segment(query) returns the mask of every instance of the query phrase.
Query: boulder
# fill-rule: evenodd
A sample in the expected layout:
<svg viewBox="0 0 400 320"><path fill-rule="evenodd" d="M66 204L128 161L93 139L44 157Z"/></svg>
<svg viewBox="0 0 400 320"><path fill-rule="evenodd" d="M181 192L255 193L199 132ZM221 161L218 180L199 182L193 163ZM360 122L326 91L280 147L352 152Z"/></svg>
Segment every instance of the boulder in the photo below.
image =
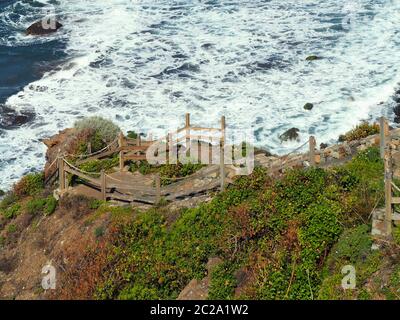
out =
<svg viewBox="0 0 400 320"><path fill-rule="evenodd" d="M62 27L62 24L57 21L56 21L52 23L48 21L43 21L41 20L36 22L27 28L26 33L28 35L47 35L55 32Z"/></svg>
<svg viewBox="0 0 400 320"><path fill-rule="evenodd" d="M35 114L33 111L25 110L21 111L17 111L9 107L2 105L0 105L0 128L3 129L14 129L19 127L31 121L35 118Z"/></svg>
<svg viewBox="0 0 400 320"><path fill-rule="evenodd" d="M323 59L320 57L315 55L311 55L307 57L306 60L307 61L313 61Z"/></svg>
<svg viewBox="0 0 400 320"><path fill-rule="evenodd" d="M294 128L289 129L279 136L279 138L281 141L282 142L291 140L295 140L299 138L299 131L301 131L297 128L292 127Z"/></svg>
<svg viewBox="0 0 400 320"><path fill-rule="evenodd" d="M306 103L303 108L306 110L312 110L314 106L312 103Z"/></svg>

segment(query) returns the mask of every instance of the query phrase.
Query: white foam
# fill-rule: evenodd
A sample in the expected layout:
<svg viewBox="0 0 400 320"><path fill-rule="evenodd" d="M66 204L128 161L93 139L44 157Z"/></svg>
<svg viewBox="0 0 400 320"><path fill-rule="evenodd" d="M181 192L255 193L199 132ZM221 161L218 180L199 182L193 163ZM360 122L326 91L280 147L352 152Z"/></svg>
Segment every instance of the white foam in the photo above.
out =
<svg viewBox="0 0 400 320"><path fill-rule="evenodd" d="M217 126L219 117L224 114L231 128L251 128L258 132L258 144L279 153L283 153L307 140L310 133L316 135L318 142L331 142L360 121L380 114L382 106L376 106L381 101L387 101L399 79L397 67L400 55L397 25L400 20L399 1L358 0L360 10L352 18L349 30L336 31L331 28L341 26L342 20L334 19L345 7L337 1L300 2L295 0L265 2L261 1L241 2L211 7L199 2L184 2L181 9L171 10L170 1L147 1L148 7L139 1L119 0L106 1L88 0L69 0L60 2L58 9L65 25L60 36L68 36L67 52L71 58L60 71L46 73L44 77L8 99L7 105L16 108L32 108L38 116L34 124L12 131L0 138L0 163L1 187L7 187L29 168L40 168L44 163L44 148L37 139L54 134L60 129L70 126L80 117L96 114L112 119L125 130L153 131L160 134L182 125L184 112L191 112L193 123L208 126ZM277 135L292 127L300 128L300 142L281 145ZM172 73L154 77L169 69L181 67L185 63L194 66L197 71L184 78ZM256 72L253 67L258 63L272 63L272 68ZM305 58L312 54L322 55L325 59L306 63ZM313 111L304 111L303 106L307 101L315 104ZM13 157L24 160L1 165ZM48 90L42 91L34 90L37 85ZM21 35L20 41L33 41ZM101 66L92 68L93 62ZM177 58L177 53L187 58Z"/></svg>

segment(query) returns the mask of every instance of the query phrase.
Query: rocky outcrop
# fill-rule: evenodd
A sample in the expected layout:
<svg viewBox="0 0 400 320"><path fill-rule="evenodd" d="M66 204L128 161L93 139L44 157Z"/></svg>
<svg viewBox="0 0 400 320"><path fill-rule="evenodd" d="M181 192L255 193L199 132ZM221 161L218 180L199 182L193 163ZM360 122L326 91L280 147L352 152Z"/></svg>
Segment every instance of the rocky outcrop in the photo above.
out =
<svg viewBox="0 0 400 320"><path fill-rule="evenodd" d="M295 140L299 138L299 129L297 128L291 128L279 136L279 138L281 141L282 142L293 140Z"/></svg>
<svg viewBox="0 0 400 320"><path fill-rule="evenodd" d="M396 105L393 110L395 114L394 121L396 123L400 123L400 89L398 90L396 90L395 95L394 94L393 99L396 103Z"/></svg>
<svg viewBox="0 0 400 320"><path fill-rule="evenodd" d="M313 109L314 105L311 103L306 103L303 108L306 110L310 110L309 111Z"/></svg>
<svg viewBox="0 0 400 320"><path fill-rule="evenodd" d="M209 286L211 278L211 274L214 268L223 262L219 257L213 257L215 258L210 258L207 264L207 270L208 272L206 277L201 280L194 279L190 281L188 285L182 290L177 299L178 300L206 300L208 296Z"/></svg>
<svg viewBox="0 0 400 320"><path fill-rule="evenodd" d="M47 139L40 140L47 146L46 158L45 173L49 166L57 157L59 153L64 153L64 152L68 153L68 151L71 147L71 146L76 140L76 130L72 128L66 129L61 131L57 134Z"/></svg>
<svg viewBox="0 0 400 320"><path fill-rule="evenodd" d="M19 127L27 123L32 121L35 117L35 113L34 112L29 110L17 111L13 109L3 105L0 105L0 128L9 130L10 129L14 129Z"/></svg>
<svg viewBox="0 0 400 320"><path fill-rule="evenodd" d="M307 57L306 60L307 61L313 61L323 59L320 57L315 55L311 55Z"/></svg>
<svg viewBox="0 0 400 320"><path fill-rule="evenodd" d="M27 28L26 33L28 35L36 35L34 36L47 35L56 32L62 27L62 24L57 21L51 22L53 21L41 20L36 22Z"/></svg>

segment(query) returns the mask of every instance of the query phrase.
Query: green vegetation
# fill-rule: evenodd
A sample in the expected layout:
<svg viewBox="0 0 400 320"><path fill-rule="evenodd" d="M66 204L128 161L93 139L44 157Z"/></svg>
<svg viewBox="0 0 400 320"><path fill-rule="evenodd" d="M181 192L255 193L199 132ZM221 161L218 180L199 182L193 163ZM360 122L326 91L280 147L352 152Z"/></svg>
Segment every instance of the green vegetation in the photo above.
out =
<svg viewBox="0 0 400 320"><path fill-rule="evenodd" d="M120 131L119 127L111 121L97 116L85 118L80 120L75 123L75 128L79 131L90 130L94 131L98 138L108 143L114 140L118 135Z"/></svg>
<svg viewBox="0 0 400 320"><path fill-rule="evenodd" d="M373 206L383 194L382 179L383 165L379 156L379 150L373 148L359 154L349 165L327 171L322 169L292 170L280 180L274 182L269 179L264 169L257 168L251 176L240 177L228 190L215 196L211 202L192 209L182 209L172 223L168 218L172 213L162 208L137 213L129 224L121 224L114 240L110 243L112 254L109 258L109 268L95 294L97 298L141 299L175 299L186 284L193 278L202 279L206 274L206 264L209 257L216 256L223 258L224 263L212 271L210 298L230 298L234 296L234 289L238 284L234 274L241 266L256 276L250 283L245 284L241 291L241 298L262 299L314 299L328 297L333 284L337 285L337 279L326 271L342 266L335 261L345 261L353 250L357 252L352 261L364 263L362 252L371 246L364 236L368 234L364 226L357 229L355 235L348 230L365 222ZM363 280L375 270L378 257L370 254L359 276ZM337 256L327 256L335 244L338 252ZM331 269L324 268L324 264L332 265Z"/></svg>
<svg viewBox="0 0 400 320"><path fill-rule="evenodd" d="M43 214L47 216L47 215L51 215L55 211L57 204L57 200L52 196L50 196L46 198L35 198L27 202L26 206L26 210L28 214L34 215Z"/></svg>
<svg viewBox="0 0 400 320"><path fill-rule="evenodd" d="M16 217L20 212L21 206L19 203L16 203L4 209L4 211L2 211L2 215L7 219L12 219Z"/></svg>
<svg viewBox="0 0 400 320"><path fill-rule="evenodd" d="M138 136L138 134L134 131L128 131L127 133L127 137L132 139L136 139Z"/></svg>
<svg viewBox="0 0 400 320"><path fill-rule="evenodd" d="M133 172L137 171L144 175L155 173L160 173L161 185L166 185L170 184L174 182L179 178L185 177L191 175L205 166L201 164L196 164L189 162L184 164L179 162L176 164L167 164L159 166L150 165L147 161L138 161L134 162L130 162L129 171Z"/></svg>
<svg viewBox="0 0 400 320"><path fill-rule="evenodd" d="M339 136L339 141L342 142L346 141L349 142L354 140L358 140L367 137L367 136L376 134L380 132L380 128L378 124L374 123L375 124L370 124L367 122L363 122L345 134Z"/></svg>
<svg viewBox="0 0 400 320"><path fill-rule="evenodd" d="M80 165L79 168L84 171L89 172L98 173L102 171L102 170L107 171L119 165L119 160L118 156L113 156L115 157L101 160L96 159L94 160L90 160Z"/></svg>
<svg viewBox="0 0 400 320"><path fill-rule="evenodd" d="M43 190L44 186L44 174L42 173L33 173L25 176L16 184L14 186L14 190L13 192L16 197L21 198L27 196L34 196L41 192Z"/></svg>

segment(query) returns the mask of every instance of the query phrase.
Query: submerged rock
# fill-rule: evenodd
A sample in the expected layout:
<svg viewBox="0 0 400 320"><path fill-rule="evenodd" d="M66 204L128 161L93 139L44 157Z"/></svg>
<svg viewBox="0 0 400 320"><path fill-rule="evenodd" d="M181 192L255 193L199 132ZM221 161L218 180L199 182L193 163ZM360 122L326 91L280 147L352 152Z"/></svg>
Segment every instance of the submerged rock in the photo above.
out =
<svg viewBox="0 0 400 320"><path fill-rule="evenodd" d="M299 135L299 131L301 131L297 128L291 128L279 136L279 138L281 141L282 142L291 140L295 140L298 139Z"/></svg>
<svg viewBox="0 0 400 320"><path fill-rule="evenodd" d="M322 58L318 56L314 55L311 55L307 57L306 60L306 61L310 61L321 60Z"/></svg>
<svg viewBox="0 0 400 320"><path fill-rule="evenodd" d="M306 103L303 108L306 110L312 110L314 106L312 103Z"/></svg>
<svg viewBox="0 0 400 320"><path fill-rule="evenodd" d="M19 127L31 121L35 118L35 113L32 111L27 110L21 111L19 112L13 109L3 105L0 105L0 128L3 129L14 129Z"/></svg>
<svg viewBox="0 0 400 320"><path fill-rule="evenodd" d="M53 22L48 21L44 20L44 21L41 20L36 22L27 28L26 33L28 35L45 35L50 34L55 32L62 27L62 24L57 21Z"/></svg>

